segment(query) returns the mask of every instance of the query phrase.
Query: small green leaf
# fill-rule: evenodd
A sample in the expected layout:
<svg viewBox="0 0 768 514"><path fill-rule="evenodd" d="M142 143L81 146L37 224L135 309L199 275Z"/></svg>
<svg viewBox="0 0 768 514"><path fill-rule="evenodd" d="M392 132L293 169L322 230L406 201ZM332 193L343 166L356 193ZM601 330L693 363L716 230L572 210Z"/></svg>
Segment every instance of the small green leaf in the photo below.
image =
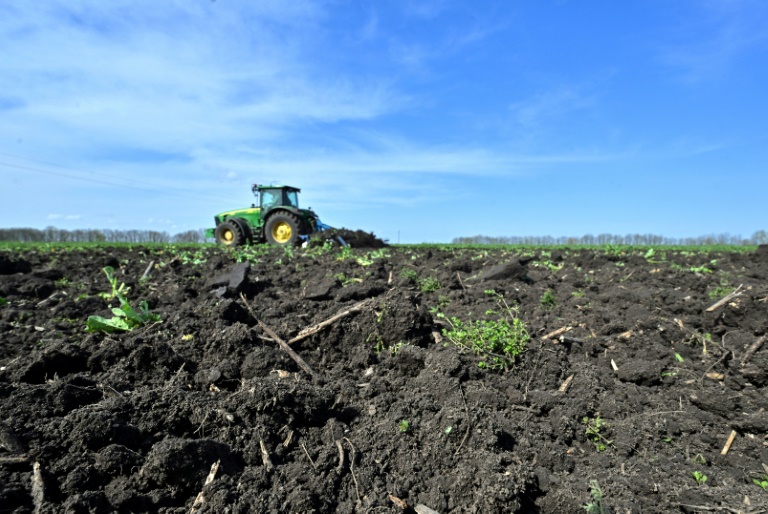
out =
<svg viewBox="0 0 768 514"><path fill-rule="evenodd" d="M684 362L684 360L682 356L678 353L674 353L675 357L678 362Z"/></svg>
<svg viewBox="0 0 768 514"><path fill-rule="evenodd" d="M108 333L124 331L128 331L131 329L123 319L116 317L109 319L104 318L100 316L89 316L86 322L86 331L89 332L103 331Z"/></svg>

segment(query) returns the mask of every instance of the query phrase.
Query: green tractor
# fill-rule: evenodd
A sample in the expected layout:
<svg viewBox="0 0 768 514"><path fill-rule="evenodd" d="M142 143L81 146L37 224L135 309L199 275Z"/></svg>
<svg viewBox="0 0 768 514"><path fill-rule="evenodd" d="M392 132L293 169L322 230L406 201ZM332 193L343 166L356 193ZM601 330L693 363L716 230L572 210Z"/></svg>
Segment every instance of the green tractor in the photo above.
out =
<svg viewBox="0 0 768 514"><path fill-rule="evenodd" d="M298 188L282 185L255 185L251 188L258 200L251 207L223 212L214 217L216 226L206 230L206 237L213 238L220 244L230 246L267 242L271 244L283 246L296 245L301 239L305 240L312 234L332 227L323 224L312 210L300 209L298 205Z"/></svg>

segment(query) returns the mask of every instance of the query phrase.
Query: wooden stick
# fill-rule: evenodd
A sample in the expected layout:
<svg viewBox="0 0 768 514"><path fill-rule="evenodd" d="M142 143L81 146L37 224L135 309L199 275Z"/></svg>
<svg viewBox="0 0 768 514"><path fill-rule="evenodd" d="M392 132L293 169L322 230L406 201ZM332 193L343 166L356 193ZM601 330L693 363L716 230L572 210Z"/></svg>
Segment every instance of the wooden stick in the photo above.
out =
<svg viewBox="0 0 768 514"><path fill-rule="evenodd" d="M581 344L585 344L584 340L571 337L565 335L561 335L558 339L561 343L571 344L576 343Z"/></svg>
<svg viewBox="0 0 768 514"><path fill-rule="evenodd" d="M467 290L462 280L458 271L456 272L459 283L464 291L466 291Z"/></svg>
<svg viewBox="0 0 768 514"><path fill-rule="evenodd" d="M306 372L314 379L320 378L299 355L283 340L279 336L260 320L255 315L242 292L240 294L240 298L250 314L256 320L259 325L267 334L269 336L280 345L283 350Z"/></svg>
<svg viewBox="0 0 768 514"><path fill-rule="evenodd" d="M291 345L308 337L320 331L327 326L332 324L341 319L353 313L362 311L372 303L372 299L366 299L345 310L340 312L329 318L319 323L301 330L297 336L289 340L286 344Z"/></svg>
<svg viewBox="0 0 768 514"><path fill-rule="evenodd" d="M313 460L309 454L307 449L303 441L302 440L301 446L314 470L317 471L317 467Z"/></svg>
<svg viewBox="0 0 768 514"><path fill-rule="evenodd" d="M408 504L404 501L401 499L390 494L387 495L388 498L394 505L402 510L404 510L408 508Z"/></svg>
<svg viewBox="0 0 768 514"><path fill-rule="evenodd" d="M732 445L737 434L736 430L732 430L730 435L725 445L721 451L721 455L726 455L730 449Z"/></svg>
<svg viewBox="0 0 768 514"><path fill-rule="evenodd" d="M704 378L719 364L726 359L728 355L733 353L729 350L726 350L724 354L714 363L705 371L704 375L702 375L700 379L700 382L703 386L704 380Z"/></svg>
<svg viewBox="0 0 768 514"><path fill-rule="evenodd" d="M36 304L36 307L39 308L46 304L51 300L58 296L59 292L60 291L55 291L49 296Z"/></svg>
<svg viewBox="0 0 768 514"><path fill-rule="evenodd" d="M533 408L525 406L513 404L511 404L507 407L513 409L513 410L517 410L529 412L536 415L539 415L540 413L539 411Z"/></svg>
<svg viewBox="0 0 768 514"><path fill-rule="evenodd" d="M173 384L182 372L184 369L186 362L183 362L179 369L174 375L167 383L164 388L165 389L169 389Z"/></svg>
<svg viewBox="0 0 768 514"><path fill-rule="evenodd" d="M259 441L260 448L263 464L268 470L274 467L266 447L261 437Z"/></svg>
<svg viewBox="0 0 768 514"><path fill-rule="evenodd" d="M43 508L45 492L45 488L42 476L41 467L39 462L34 462L33 465L32 488L32 497L35 508L34 510L35 514L39 513Z"/></svg>
<svg viewBox="0 0 768 514"><path fill-rule="evenodd" d="M566 379L559 388L558 391L561 393L566 393L571 384L574 378L575 374L573 374L566 378Z"/></svg>
<svg viewBox="0 0 768 514"><path fill-rule="evenodd" d="M348 438L344 437L344 441L345 441L349 444L351 448L350 465L350 470L355 486L356 493L358 504L361 500L358 482L356 478L354 467L355 456L356 452L356 448Z"/></svg>
<svg viewBox="0 0 768 514"><path fill-rule="evenodd" d="M555 330L543 336L543 339L555 339L562 334L563 334L571 330L572 328L571 326L567 326Z"/></svg>
<svg viewBox="0 0 768 514"><path fill-rule="evenodd" d="M156 261L152 260L149 264L144 272L140 278L140 282L148 278L153 267Z"/></svg>
<svg viewBox="0 0 768 514"><path fill-rule="evenodd" d="M465 442L469 435L471 428L471 422L468 408L466 400L461 385L459 385L459 389L463 402L467 419L467 428L458 448L455 450L454 456L458 455Z"/></svg>
<svg viewBox="0 0 768 514"><path fill-rule="evenodd" d="M0 464L11 464L24 463L29 461L29 456L25 455L20 456L6 457L0 457Z"/></svg>
<svg viewBox="0 0 768 514"><path fill-rule="evenodd" d="M414 509L417 513L418 514L439 514L438 512L422 504L417 504L414 508Z"/></svg>
<svg viewBox="0 0 768 514"><path fill-rule="evenodd" d="M345 459L345 457L342 442L340 439L335 441L339 454L339 462L336 469L337 473L340 473L344 465Z"/></svg>
<svg viewBox="0 0 768 514"><path fill-rule="evenodd" d="M201 490L194 501L189 514L194 514L198 512L205 502L204 492ZM203 488L214 480L217 473L220 465L220 461L216 461L212 466L210 471L205 480L203 486Z"/></svg>
<svg viewBox="0 0 768 514"><path fill-rule="evenodd" d="M768 336L764 335L759 338L751 345L749 347L742 358L741 363L741 367L744 367L749 360L761 347L765 341L768 337Z"/></svg>
<svg viewBox="0 0 768 514"><path fill-rule="evenodd" d="M738 288L721 299L706 309L706 312L712 312L717 309L726 304L731 300L736 297L741 296L742 292L741 291L743 284L738 287Z"/></svg>

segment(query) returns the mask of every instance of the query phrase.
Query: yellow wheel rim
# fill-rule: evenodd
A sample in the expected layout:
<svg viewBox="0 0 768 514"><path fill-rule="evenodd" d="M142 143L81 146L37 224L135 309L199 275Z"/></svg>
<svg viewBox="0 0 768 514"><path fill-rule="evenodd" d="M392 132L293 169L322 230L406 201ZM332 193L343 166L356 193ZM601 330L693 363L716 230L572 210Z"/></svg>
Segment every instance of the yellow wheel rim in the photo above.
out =
<svg viewBox="0 0 768 514"><path fill-rule="evenodd" d="M234 231L230 229L227 229L223 230L221 235L222 239L225 244L230 244L234 241L235 237Z"/></svg>
<svg viewBox="0 0 768 514"><path fill-rule="evenodd" d="M292 230L290 224L286 222L281 222L276 223L272 228L271 233L273 239L280 244L284 244L290 241L292 234Z"/></svg>

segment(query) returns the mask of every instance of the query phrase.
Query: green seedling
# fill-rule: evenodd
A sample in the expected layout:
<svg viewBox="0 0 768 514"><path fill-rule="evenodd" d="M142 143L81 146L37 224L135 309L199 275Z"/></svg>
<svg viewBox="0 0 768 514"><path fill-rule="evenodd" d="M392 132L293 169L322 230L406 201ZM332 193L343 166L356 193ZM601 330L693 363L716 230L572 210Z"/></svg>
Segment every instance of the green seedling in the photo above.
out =
<svg viewBox="0 0 768 514"><path fill-rule="evenodd" d="M86 323L86 331L91 332L101 331L106 332L117 332L130 331L138 327L151 322L159 322L160 318L158 315L149 313L148 304L145 300L140 301L138 311L132 307L126 298L125 293L128 289L122 283L118 288L116 279L114 276L114 269L106 266L103 270L107 276L112 288L112 296L119 300L120 306L111 309L114 316L111 319L93 315L88 317Z"/></svg>
<svg viewBox="0 0 768 514"><path fill-rule="evenodd" d="M351 258L353 255L353 251L352 247L348 246L342 246L336 257L337 260L345 260Z"/></svg>
<svg viewBox="0 0 768 514"><path fill-rule="evenodd" d="M587 416L584 416L581 423L585 425L585 434L590 441L592 441L597 451L601 452L606 450L608 446L612 446L612 441L606 438L605 433L611 428L608 423L598 416L591 418Z"/></svg>
<svg viewBox="0 0 768 514"><path fill-rule="evenodd" d="M768 475L764 474L758 479L753 479L753 483L755 484L765 491L768 492Z"/></svg>
<svg viewBox="0 0 768 514"><path fill-rule="evenodd" d="M404 419L399 422L398 427L398 428L401 433L409 433L411 429L410 423L406 420Z"/></svg>
<svg viewBox="0 0 768 514"><path fill-rule="evenodd" d="M726 296L731 293L735 290L735 288L727 285L722 284L713 290L709 292L710 299L715 300L719 299Z"/></svg>
<svg viewBox="0 0 768 514"><path fill-rule="evenodd" d="M442 334L461 351L470 351L484 359L478 364L481 368L502 369L513 363L516 357L524 352L531 337L524 323L518 317L518 308L509 306L502 295L493 290L488 290L484 293L494 297L502 312L487 311L486 315L497 314L498 318L494 320L476 320L472 322L465 322L456 317L447 317L442 313L438 313L437 317L445 320L451 325L450 329L443 329Z"/></svg>
<svg viewBox="0 0 768 514"><path fill-rule="evenodd" d="M368 255L363 255L365 256L360 256L355 259L356 262L362 266L369 266L373 264L374 263L374 259L373 259Z"/></svg>
<svg viewBox="0 0 768 514"><path fill-rule="evenodd" d="M608 514L609 510L605 505L603 499L603 493L597 480L590 480L590 494L592 498L592 501L582 506L587 514Z"/></svg>
<svg viewBox="0 0 768 514"><path fill-rule="evenodd" d="M437 291L437 290L441 289L441 285L437 279L433 277L427 277L419 281L419 287L421 291L426 293L431 292Z"/></svg>
<svg viewBox="0 0 768 514"><path fill-rule="evenodd" d="M432 314L437 314L449 304L450 300L445 296L439 296L437 305L429 308L429 312Z"/></svg>
<svg viewBox="0 0 768 514"><path fill-rule="evenodd" d="M2 297L0 297L0 306L4 306L4 305L8 304L8 300Z"/></svg>
<svg viewBox="0 0 768 514"><path fill-rule="evenodd" d="M547 290L542 296L540 300L541 306L550 311L556 304L556 299L553 292L551 290Z"/></svg>
<svg viewBox="0 0 768 514"><path fill-rule="evenodd" d="M391 254L384 248L379 248L381 249L377 249L370 252L370 257L373 259L381 259L390 258Z"/></svg>
<svg viewBox="0 0 768 514"><path fill-rule="evenodd" d="M408 268L402 268L401 273L400 271L400 276L409 282L414 283L418 283L418 274L415 270Z"/></svg>
<svg viewBox="0 0 768 514"><path fill-rule="evenodd" d="M453 428L452 426L449 426L445 428L444 431L445 434L448 435L452 432Z"/></svg>
<svg viewBox="0 0 768 514"><path fill-rule="evenodd" d="M701 486L706 482L708 477L703 473L699 471L694 471L693 470L692 475L698 485Z"/></svg>
<svg viewBox="0 0 768 514"><path fill-rule="evenodd" d="M114 268L110 266L106 266L102 270L105 274L111 286L111 292L98 293L100 297L107 301L109 301L113 299L122 297L130 292L130 288L123 283L118 284L117 278L114 275Z"/></svg>
<svg viewBox="0 0 768 514"><path fill-rule="evenodd" d="M684 362L684 358L678 353L675 353L675 359L679 362Z"/></svg>

